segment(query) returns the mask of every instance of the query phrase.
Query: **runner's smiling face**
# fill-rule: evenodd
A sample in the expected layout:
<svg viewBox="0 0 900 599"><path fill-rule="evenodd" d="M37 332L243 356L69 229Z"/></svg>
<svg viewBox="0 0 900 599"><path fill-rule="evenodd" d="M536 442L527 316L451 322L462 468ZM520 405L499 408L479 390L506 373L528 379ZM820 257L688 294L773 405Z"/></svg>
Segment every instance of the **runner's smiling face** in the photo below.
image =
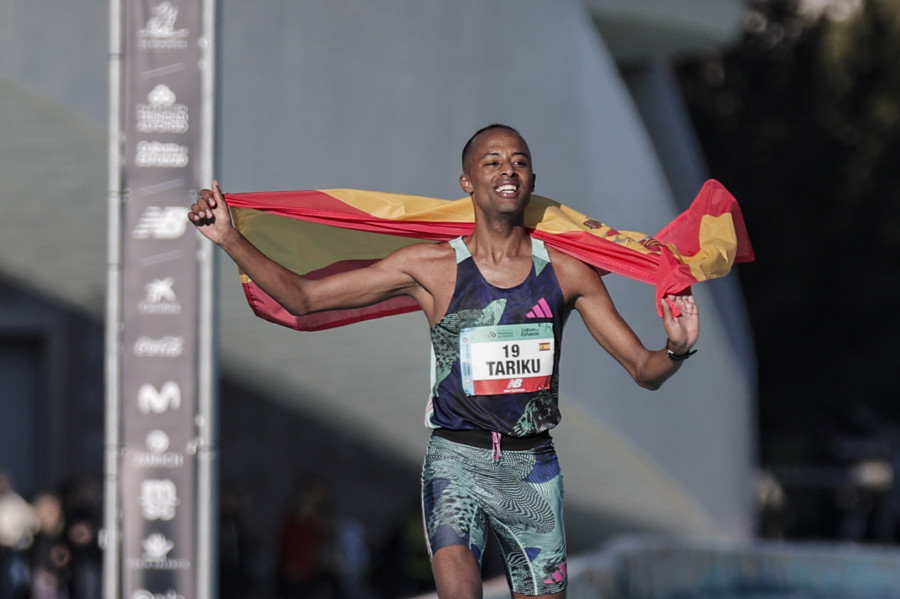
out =
<svg viewBox="0 0 900 599"><path fill-rule="evenodd" d="M464 166L464 172L460 177L460 184L464 191L471 196L477 210L502 214L522 212L527 204L534 188L535 175L532 170L530 151L524 139L512 131L499 127L482 132L474 139Z"/></svg>

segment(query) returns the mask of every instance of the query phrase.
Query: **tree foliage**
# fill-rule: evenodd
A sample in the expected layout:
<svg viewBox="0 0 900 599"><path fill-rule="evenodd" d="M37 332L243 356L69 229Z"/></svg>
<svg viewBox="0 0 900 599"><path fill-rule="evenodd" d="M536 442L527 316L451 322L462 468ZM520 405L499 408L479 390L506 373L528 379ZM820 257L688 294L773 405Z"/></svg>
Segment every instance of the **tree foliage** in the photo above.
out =
<svg viewBox="0 0 900 599"><path fill-rule="evenodd" d="M760 423L763 431L801 430L812 422L827 422L836 427L859 426L861 412L900 423L896 375L900 365L896 352L897 310L900 300L900 2L893 0L794 0L758 0L751 2L741 43L720 57L678 65L679 76L713 176L725 183L741 202L757 255L756 263L738 268L747 301L758 355Z"/></svg>

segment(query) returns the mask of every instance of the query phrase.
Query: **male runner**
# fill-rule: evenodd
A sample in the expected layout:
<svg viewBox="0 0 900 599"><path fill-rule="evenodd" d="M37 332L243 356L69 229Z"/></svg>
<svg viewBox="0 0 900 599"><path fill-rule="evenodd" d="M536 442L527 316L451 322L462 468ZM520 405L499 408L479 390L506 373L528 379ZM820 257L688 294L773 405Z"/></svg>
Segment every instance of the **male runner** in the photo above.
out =
<svg viewBox="0 0 900 599"><path fill-rule="evenodd" d="M663 323L668 339L664 349L649 351L617 312L601 278L593 268L530 237L524 225L524 213L535 184L528 145L517 131L504 125L491 125L475 133L463 149L461 187L472 199L475 215L474 233L446 243L423 243L405 247L365 269L308 281L266 257L233 227L226 203L217 183L201 192L188 217L206 237L219 245L255 283L293 314L360 307L405 294L415 299L429 321L433 346L432 387L426 420L434 430L423 466L423 508L437 591L441 599L481 597L480 559L489 529L498 539L513 597L565 597L566 553L562 513L562 480L549 432L558 422L558 365L564 322L573 308L578 311L595 340L625 368L641 388L656 389L679 369L699 337L699 314L692 295L667 296L662 302ZM681 312L674 317L669 301Z"/></svg>

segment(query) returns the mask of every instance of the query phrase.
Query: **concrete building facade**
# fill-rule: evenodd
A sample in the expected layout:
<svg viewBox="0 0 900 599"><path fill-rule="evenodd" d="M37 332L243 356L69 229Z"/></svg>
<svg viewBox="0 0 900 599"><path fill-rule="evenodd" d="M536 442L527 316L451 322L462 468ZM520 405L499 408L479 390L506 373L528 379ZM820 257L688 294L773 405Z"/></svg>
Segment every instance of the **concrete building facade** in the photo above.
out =
<svg viewBox="0 0 900 599"><path fill-rule="evenodd" d="M222 0L219 5L217 176L227 191L352 187L457 199L460 148L475 129L497 121L519 128L532 147L539 191L615 227L655 233L674 217L704 182L704 166L668 64L671 57L713 52L737 40L744 8L740 0L394 0L377 4L360 0L273 0L264 4ZM29 438L60 432L75 401L99 401L96 387L85 400L56 380L55 359L21 357L34 348L15 339L50 339L36 355L46 356L58 330L45 324L26 325L38 306L20 298L35 297L96 324L103 320L106 256L107 5L71 0L0 0L0 297L9 298L0 325L3 411L20 419ZM745 538L753 525L750 481L754 457L754 368L751 342L734 276L695 288L703 313L700 353L657 393L644 392L590 339L576 318L569 324L564 352L561 425L554 435L565 468L571 544L583 549L619 533L641 531ZM223 258L219 265L221 371L223 382L222 478L252 486L257 502L289 492L291 474L306 468L329 469L325 453L314 465L293 463L299 437L347 448L340 460L356 488L380 488L381 512L355 507L376 521L379 535L406 504L392 498L383 480L409 480L412 494L427 434L421 423L427 394L428 340L425 320L417 313L315 334L294 333L254 318L244 303L235 267ZM34 489L68 474L100 472L102 423L82 425L97 464L74 463L70 448L82 442L69 432L52 449L31 452L18 467ZM619 309L649 347L665 342L649 286L609 276L607 282ZM380 482L364 474L370 447L387 473ZM273 530L278 525L271 509L257 517L260 530ZM29 411L34 397L50 403L46 412ZM15 454L8 436L0 441L3 459ZM290 417L246 418L270 409ZM31 368L37 379L21 379L22 368ZM32 467L47 468L42 475L29 476Z"/></svg>

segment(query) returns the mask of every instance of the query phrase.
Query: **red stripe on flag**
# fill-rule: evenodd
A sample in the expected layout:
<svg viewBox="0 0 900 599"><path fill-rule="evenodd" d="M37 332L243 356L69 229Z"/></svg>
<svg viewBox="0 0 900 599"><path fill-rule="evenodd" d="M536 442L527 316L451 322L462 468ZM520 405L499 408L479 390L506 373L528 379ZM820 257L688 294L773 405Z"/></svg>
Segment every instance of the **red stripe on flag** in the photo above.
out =
<svg viewBox="0 0 900 599"><path fill-rule="evenodd" d="M322 191L316 190L304 190L300 191L260 192L225 194L226 201L235 208L247 208L305 221L353 230L405 237L438 241L447 241L461 235L470 235L474 228L473 222L395 220L381 218L350 205Z"/></svg>
<svg viewBox="0 0 900 599"><path fill-rule="evenodd" d="M230 206L241 208L248 208L268 212L274 212L286 215L302 215L308 212L321 212L326 213L335 212L351 214L355 213L361 216L367 216L365 212L343 202L331 195L320 190L300 190L298 191L284 191L262 192L230 193L225 195L226 200Z"/></svg>

